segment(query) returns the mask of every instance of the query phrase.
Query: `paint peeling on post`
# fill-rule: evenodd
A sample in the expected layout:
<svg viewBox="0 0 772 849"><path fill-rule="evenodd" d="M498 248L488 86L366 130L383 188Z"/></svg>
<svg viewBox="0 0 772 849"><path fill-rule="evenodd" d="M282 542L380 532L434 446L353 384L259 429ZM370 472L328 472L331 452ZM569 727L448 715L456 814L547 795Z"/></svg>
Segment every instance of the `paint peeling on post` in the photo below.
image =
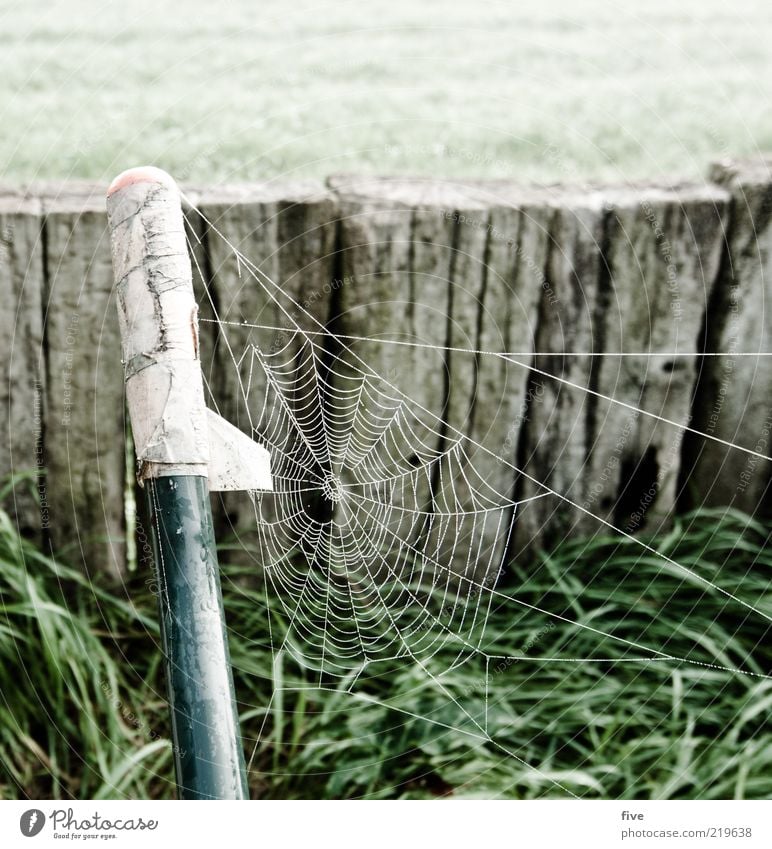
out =
<svg viewBox="0 0 772 849"><path fill-rule="evenodd" d="M138 462L138 478L147 495L158 578L161 627L171 711L178 790L182 799L246 799L248 794L225 625L209 494L212 489L271 489L269 457L264 448L205 408L199 353L197 313L179 191L171 177L157 168L136 168L119 175L108 189L107 205L125 371L126 392Z"/></svg>

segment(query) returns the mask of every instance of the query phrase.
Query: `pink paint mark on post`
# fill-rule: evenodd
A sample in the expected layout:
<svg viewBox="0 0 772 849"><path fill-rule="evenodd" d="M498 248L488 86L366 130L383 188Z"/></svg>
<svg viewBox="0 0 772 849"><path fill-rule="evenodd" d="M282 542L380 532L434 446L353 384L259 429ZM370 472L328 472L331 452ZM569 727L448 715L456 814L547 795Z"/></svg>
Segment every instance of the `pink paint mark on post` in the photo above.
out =
<svg viewBox="0 0 772 849"><path fill-rule="evenodd" d="M166 172L159 168L152 166L138 166L124 171L114 178L107 191L107 197L128 186L139 183L156 183L161 184L174 191L178 191L177 185L173 178Z"/></svg>

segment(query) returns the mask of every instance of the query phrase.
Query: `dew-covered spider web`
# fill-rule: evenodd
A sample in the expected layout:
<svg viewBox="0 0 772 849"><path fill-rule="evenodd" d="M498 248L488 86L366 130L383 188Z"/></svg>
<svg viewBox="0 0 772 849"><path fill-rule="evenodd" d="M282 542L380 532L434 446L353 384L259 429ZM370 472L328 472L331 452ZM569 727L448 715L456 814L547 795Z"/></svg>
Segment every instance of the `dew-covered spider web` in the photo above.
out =
<svg viewBox="0 0 772 849"><path fill-rule="evenodd" d="M594 610L558 605L501 582L512 550L512 531L520 511L528 502L548 496L596 519L601 530L618 533L660 564L663 576L692 585L696 606L704 593L713 594L741 621L772 622L763 599L744 597L731 581L696 573L671 554L657 549L518 467L514 459L502 457L449 421L443 410L431 410L401 390L398 376L378 373L366 360L367 345L423 344L347 336L325 326L238 249L195 207L187 215L205 226L208 239L224 241L235 256L244 285L257 286L281 318L279 323L222 321L209 294L213 320L228 357L246 420L237 423L270 450L274 493L251 494L259 563L285 621L272 649L311 671L319 689L345 682L345 691L356 697L359 677L379 664L407 661L419 668L454 708L452 721L425 715L426 722L462 728L464 733L497 747L502 755L538 772L529 759L501 743L488 721L490 669L521 661L537 662L527 646L519 653L487 637L486 625L493 612L509 611L513 621L532 621L537 637L551 628L561 632L557 654L538 654L538 663L591 664L613 670L615 664L686 666L755 679L772 677L755 663L726 662L695 640L652 640L642 624L638 638L623 637L604 627L604 604ZM483 708L471 707L452 684L452 672L467 664L477 664L482 684L475 696ZM514 369L529 367L522 352L469 349L456 349L456 356L497 357ZM723 441L635 406L635 412L719 442ZM528 498L518 498L512 482L520 474L531 483ZM725 445L769 463L767 454L724 441ZM575 795L555 777L546 778L562 794ZM506 469L506 475L491 474L492 466ZM245 327L251 330L248 343L241 342ZM572 384L569 388L588 393L594 390ZM545 376L561 382L560 375L544 371ZM199 267L201 285L207 286L206 276Z"/></svg>

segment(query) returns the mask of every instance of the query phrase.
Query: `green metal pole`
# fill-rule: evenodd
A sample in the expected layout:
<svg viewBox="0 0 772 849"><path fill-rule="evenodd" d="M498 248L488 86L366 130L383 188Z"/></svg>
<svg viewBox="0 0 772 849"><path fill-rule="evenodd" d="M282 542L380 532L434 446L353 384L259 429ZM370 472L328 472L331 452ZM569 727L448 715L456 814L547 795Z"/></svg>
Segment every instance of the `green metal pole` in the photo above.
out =
<svg viewBox="0 0 772 849"><path fill-rule="evenodd" d="M209 493L210 489L271 486L261 448L205 408L200 362L197 314L179 190L170 176L155 168L136 168L119 175L108 189L107 205L128 404L138 463L138 479L147 494L159 590L159 609L171 714L178 793L181 799L247 799L248 794L223 609ZM244 480L243 467L255 468L255 479ZM252 456L252 464L241 460Z"/></svg>
<svg viewBox="0 0 772 849"><path fill-rule="evenodd" d="M248 799L248 791L233 686L207 480L202 476L175 475L153 479L146 482L148 510L151 517L159 593L159 609L171 713L175 763L180 799Z"/></svg>

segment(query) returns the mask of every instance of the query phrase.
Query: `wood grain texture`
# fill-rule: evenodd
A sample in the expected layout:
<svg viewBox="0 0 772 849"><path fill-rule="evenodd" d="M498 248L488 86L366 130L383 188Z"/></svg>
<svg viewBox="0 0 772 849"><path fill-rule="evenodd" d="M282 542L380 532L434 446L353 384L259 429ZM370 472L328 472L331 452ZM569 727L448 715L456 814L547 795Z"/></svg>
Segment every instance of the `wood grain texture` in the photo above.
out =
<svg viewBox="0 0 772 849"><path fill-rule="evenodd" d="M760 354L772 351L772 159L718 163L711 170L711 179L726 189L731 197L726 236L726 251L710 308L704 343L707 350L724 352L727 356L703 359L695 396L694 427L721 439L762 455L772 455L772 358ZM687 436L682 474L684 488L683 507L732 505L748 513L769 518L772 514L770 492L772 462L728 446Z"/></svg>
<svg viewBox="0 0 772 849"><path fill-rule="evenodd" d="M0 422L0 477L5 481L11 475L16 482L1 505L14 517L20 533L40 543L49 523L49 510L45 472L46 376L43 336L44 258L42 206L39 199L27 197L21 192L0 193L0 296L3 306L0 316L0 406L3 412Z"/></svg>
<svg viewBox="0 0 772 849"><path fill-rule="evenodd" d="M597 362L596 391L615 399L615 404L598 398L593 414L589 476L597 502L614 502L604 515L625 532L656 531L672 519L679 495L679 476L685 424L691 426L692 397L697 376L697 361L724 244L726 193L714 187L693 187L618 193L609 196L610 210L606 234L609 281L602 349L606 355ZM618 478L612 487L602 472L613 464L618 457ZM610 355L625 351L649 355L619 358Z"/></svg>
<svg viewBox="0 0 772 849"><path fill-rule="evenodd" d="M92 572L120 576L126 568L125 522L126 442L127 430L117 314L113 291L113 276L103 190L97 186L63 192L51 186L43 195L47 268L45 315L45 342L47 365L47 389L46 448L52 544L71 561Z"/></svg>
<svg viewBox="0 0 772 849"><path fill-rule="evenodd" d="M346 500L329 501L323 481L336 478L358 505L360 551L387 570L383 553L405 538L400 557L433 556L455 574L486 580L486 566L535 546L552 546L570 532L594 533L605 528L592 513L632 534L655 530L678 512L700 504L737 506L753 514L769 513L769 462L686 433L684 424L761 453L770 453L770 358L737 355L770 351L769 271L772 248L772 182L768 160L717 166L705 185L524 188L513 183L336 176L326 186L303 181L186 190L223 236L190 212L188 233L203 280L194 279L201 315L202 366L213 404L241 429L295 458L282 471L297 477L299 461L309 461L308 489L298 505L317 520L346 517ZM104 187L71 183L0 190L0 286L10 306L4 314L5 472L45 470L46 525L52 544L89 569L121 574L126 561L123 379L104 208ZM254 563L261 544L254 509L268 522L280 518L275 497L229 494L216 500L220 538L234 544L233 557ZM456 529L448 517L480 508L485 495L509 493L520 502L510 539L511 512L489 509L487 519ZM18 490L8 505L25 534L40 535L41 518L34 496ZM232 254L231 242L265 275L258 282ZM725 357L701 357L702 350L726 352Z"/></svg>
<svg viewBox="0 0 772 849"><path fill-rule="evenodd" d="M547 251L547 214L530 193L507 186L454 182L339 177L333 184L341 199L343 265L346 270L342 292L342 325L346 334L376 340L351 343L352 375L366 363L385 383L384 395L393 395L393 420L384 435L374 429L375 448L390 460L377 473L385 481L368 496L374 504L392 504L392 511L373 508L372 523L364 527L365 536L386 544L406 537L408 550L453 573L478 581L492 580L508 544L515 479L514 464L527 385L530 352L516 365L495 355L515 342L530 349L542 284L541 271ZM368 403L384 407L384 399L374 394Z"/></svg>
<svg viewBox="0 0 772 849"><path fill-rule="evenodd" d="M454 223L440 215L441 207L426 203L423 186L384 185L381 180L337 178L330 183L340 198L342 284L336 326L344 341L333 363L339 385L356 388L358 410L350 409L344 427L353 428L353 440L341 473L347 496L335 509L341 521L357 538L369 571L386 579L425 554L431 558L430 530L433 477L443 438L442 418L447 399L446 343L450 305L449 278L454 259Z"/></svg>
<svg viewBox="0 0 772 849"><path fill-rule="evenodd" d="M563 197L555 205L548 236L549 241L534 346L536 352L528 385L524 424L518 450L518 465L523 473L517 480L517 496L524 501L518 512L512 556L517 557L528 548L559 540L576 521L576 512L568 501L578 501L585 485L586 447L588 443L588 412L591 407L588 395L573 388L589 386L593 366L591 358L576 356L573 352L597 351L602 317L603 244L605 215L603 199L598 193Z"/></svg>
<svg viewBox="0 0 772 849"><path fill-rule="evenodd" d="M689 425L700 341L723 247L727 194L716 187L685 186L677 188L599 189L592 204L566 197L557 210L547 277L556 297L554 305L543 302L537 339L538 357L534 366L533 387L545 381L529 423L523 457L525 470L556 493L524 507L517 536L522 546L553 544L572 533L592 534L616 527L627 533L656 529L674 516L679 493L678 480L684 427ZM539 486L528 478L522 492L537 495Z"/></svg>
<svg viewBox="0 0 772 849"><path fill-rule="evenodd" d="M212 298L201 287L202 345L202 368L219 413L273 451L273 473L281 490L283 477L297 475L301 465L311 470L310 480L318 484L319 476L311 454L322 455L318 406L309 406L308 395L322 399L316 375L324 357L322 348L309 345L300 331L307 332L318 346L324 346L324 334L336 288L335 261L336 206L329 192L314 181L227 187L201 191L196 202L212 228L192 213L189 217L201 240L204 254L199 265ZM234 556L247 561L261 561L260 540L256 529L255 508L263 521L275 522L290 505L272 494L257 494L254 504L244 492L216 495L215 520L220 533L234 542ZM304 510L317 511L317 497L311 493L301 495ZM301 434L288 428L289 411L303 423ZM235 258L231 244L256 266L256 272ZM216 317L224 323L221 328L207 321ZM281 462L282 455L295 457L292 462Z"/></svg>

